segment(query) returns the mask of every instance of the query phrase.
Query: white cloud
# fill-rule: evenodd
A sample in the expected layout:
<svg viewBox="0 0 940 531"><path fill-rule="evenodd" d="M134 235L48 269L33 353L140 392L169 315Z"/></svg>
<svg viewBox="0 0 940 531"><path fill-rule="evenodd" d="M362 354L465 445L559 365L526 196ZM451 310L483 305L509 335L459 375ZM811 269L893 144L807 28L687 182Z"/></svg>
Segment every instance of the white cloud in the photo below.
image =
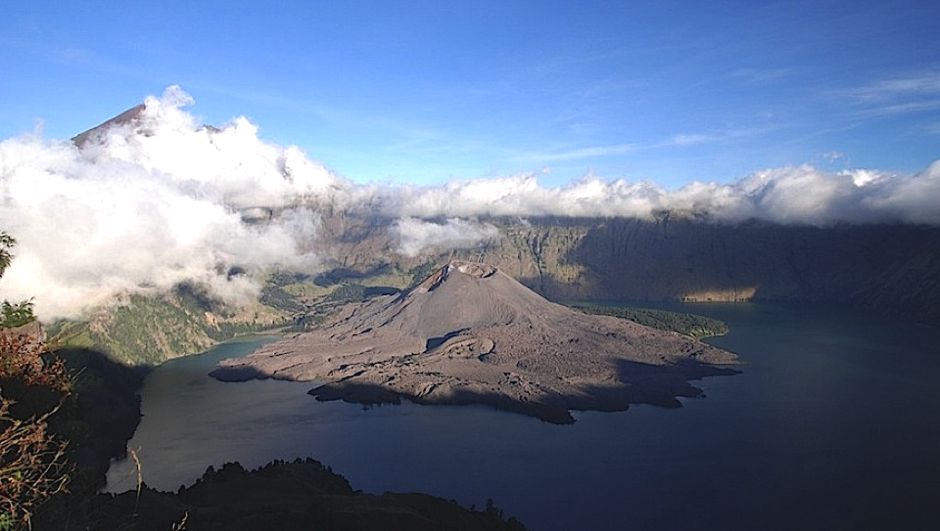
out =
<svg viewBox="0 0 940 531"><path fill-rule="evenodd" d="M852 170L846 170L838 173L850 176L854 185L861 188L872 183L874 183L886 178L892 178L891 174L876 170L866 169L856 169Z"/></svg>
<svg viewBox="0 0 940 531"><path fill-rule="evenodd" d="M393 233L397 236L399 243L398 253L411 257L416 256L429 249L440 252L464 248L471 248L499 237L498 229L490 224L456 218L451 218L442 223L407 217L398 220L392 227Z"/></svg>
<svg viewBox="0 0 940 531"><path fill-rule="evenodd" d="M674 135L665 141L647 146L648 148L681 147L728 141L756 135L763 133L767 129L727 129L703 133L682 133Z"/></svg>
<svg viewBox="0 0 940 531"><path fill-rule="evenodd" d="M836 92L835 95L846 98L855 109L855 114L862 118L877 118L897 115L928 112L940 108L940 71L924 71L909 75L879 80L860 86Z"/></svg>
<svg viewBox="0 0 940 531"><path fill-rule="evenodd" d="M831 163L849 160L846 154L842 152L833 150L826 152L820 154L820 157L824 160Z"/></svg>
<svg viewBox="0 0 940 531"><path fill-rule="evenodd" d="M563 187L546 187L539 185L536 175L521 175L497 179L483 179L448 183L439 187L404 187L375 189L372 205L386 215L418 218L500 216L629 217L652 220L658 212L666 210L682 212L717 221L734 222L755 218L774 222L824 225L839 222L895 221L925 223L940 223L940 194L927 195L918 202L900 199L901 192L921 187L928 191L935 179L936 164L924 172L906 176L866 169L827 172L808 165L763 170L731 184L695 181L675 190L668 190L649 182L608 181L589 176ZM917 209L917 215L913 215L904 208Z"/></svg>
<svg viewBox="0 0 940 531"><path fill-rule="evenodd" d="M897 98L897 97L940 93L940 72L924 72L919 74L880 80L845 91L849 96L860 101L870 101Z"/></svg>
<svg viewBox="0 0 940 531"><path fill-rule="evenodd" d="M297 209L282 216L280 223L253 226L242 223L238 207L261 205L284 207L312 193L327 197L339 181L321 166L311 162L296 148L282 148L259 141L254 127L241 117L217 132L195 126L193 117L180 108L192 100L179 89L170 87L161 99L149 98L139 120L112 128L107 135L79 149L69 142L44 140L33 135L0 141L0 227L16 237L15 259L2 280L2 296L13 299L35 297L37 313L45 319L76 316L83 308L108 299L121 292L165 289L182 280L198 280L215 288L215 295L238 302L259 289L249 278L229 279L226 273L231 265L255 272L280 264L292 266L310 265L317 258L304 247L317 223L317 216L310 210Z"/></svg>
<svg viewBox="0 0 940 531"><path fill-rule="evenodd" d="M698 133L696 134L678 134L672 137L669 143L673 145L680 146L694 145L711 142L718 138L717 136Z"/></svg>
<svg viewBox="0 0 940 531"><path fill-rule="evenodd" d="M0 298L34 298L41 317L77 316L82 309L128 291L161 290L185 280L204 282L219 296L235 301L251 297L259 288L252 278L276 266L311 269L320 258L311 247L322 208L379 215L398 220L390 228L398 239L398 251L405 255L475 246L498 236L495 227L475 220L489 216L631 217L650 220L666 209L720 222L734 222L754 218L774 222L824 225L836 222L898 222L940 224L940 161L917 174L899 175L866 168L829 172L806 165L763 170L729 185L697 180L673 191L645 181L604 180L590 175L562 187L542 186L536 174L458 181L432 187L357 185L336 176L295 147L274 145L258 139L257 127L242 117L219 129L201 127L184 108L192 98L173 86L160 98L149 98L138 118L115 126L80 149L70 142L41 139L38 134L0 141L0 227L17 238L16 258L0 283ZM245 208L256 214L276 211L273 221L248 225L240 216ZM226 273L230 266L243 267L250 275L230 279Z"/></svg>
<svg viewBox="0 0 940 531"><path fill-rule="evenodd" d="M576 160L587 158L611 156L629 153L637 149L637 145L626 143L622 144L591 146L579 148L564 150L534 153L529 153L516 158L520 160L529 160L539 162L554 162Z"/></svg>
<svg viewBox="0 0 940 531"><path fill-rule="evenodd" d="M871 184L867 184L866 188L873 188L873 193L864 196L864 202L872 211L890 219L909 223L940 224L940 160L933 163L924 171L914 175L880 179Z"/></svg>

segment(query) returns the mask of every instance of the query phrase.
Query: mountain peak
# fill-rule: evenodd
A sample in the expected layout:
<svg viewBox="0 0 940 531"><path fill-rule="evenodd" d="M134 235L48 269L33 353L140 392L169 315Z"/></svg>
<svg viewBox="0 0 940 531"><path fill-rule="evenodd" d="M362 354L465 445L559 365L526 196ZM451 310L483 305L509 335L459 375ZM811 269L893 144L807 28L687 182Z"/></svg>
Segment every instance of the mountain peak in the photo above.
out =
<svg viewBox="0 0 940 531"><path fill-rule="evenodd" d="M432 291L450 278L451 274L456 273L479 279L489 278L499 270L495 267L484 263L459 260L451 260L448 264L436 270L417 286L415 291L420 292L427 292Z"/></svg>
<svg viewBox="0 0 940 531"><path fill-rule="evenodd" d="M140 117L146 108L145 104L139 104L105 121L100 124L73 137L71 140L77 147L82 148L89 142L100 140L111 128L139 121Z"/></svg>
<svg viewBox="0 0 940 531"><path fill-rule="evenodd" d="M494 266L480 262L474 262L458 260L453 260L448 263L447 267L448 271L454 271L477 278L488 278L494 274L499 270Z"/></svg>
<svg viewBox="0 0 940 531"><path fill-rule="evenodd" d="M552 422L574 422L569 409L621 410L633 403L676 404L674 396L697 396L701 391L689 385L686 380L733 372L715 365L733 364L736 356L688 337L656 330L622 319L584 314L547 300L494 267L483 263L450 261L405 295L381 297L342 308L334 318L303 334L269 345L245 358L226 360L211 374L223 380L270 377L325 382L311 393L323 400L338 399L366 403L396 401L403 397L419 403L460 404L479 403L528 414Z"/></svg>

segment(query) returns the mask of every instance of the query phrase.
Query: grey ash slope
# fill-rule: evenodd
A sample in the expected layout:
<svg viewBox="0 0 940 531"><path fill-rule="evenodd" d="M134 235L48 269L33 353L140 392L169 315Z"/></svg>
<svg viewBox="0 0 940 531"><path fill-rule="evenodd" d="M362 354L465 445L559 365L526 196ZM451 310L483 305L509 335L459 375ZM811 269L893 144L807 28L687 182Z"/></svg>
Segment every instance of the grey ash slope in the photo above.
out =
<svg viewBox="0 0 940 531"><path fill-rule="evenodd" d="M486 404L557 423L574 422L569 410L625 410L629 404L648 403L675 408L678 396L693 397L702 393L687 381L706 376L735 373L728 366L736 362L735 355L681 335L655 330L632 322L611 317L584 314L550 302L497 269L483 264L453 261L408 292L346 306L328 322L314 330L269 345L244 358L224 360L212 374L221 381L266 378L324 382L310 393L322 400L340 399L360 403L397 403L402 397L423 404Z"/></svg>

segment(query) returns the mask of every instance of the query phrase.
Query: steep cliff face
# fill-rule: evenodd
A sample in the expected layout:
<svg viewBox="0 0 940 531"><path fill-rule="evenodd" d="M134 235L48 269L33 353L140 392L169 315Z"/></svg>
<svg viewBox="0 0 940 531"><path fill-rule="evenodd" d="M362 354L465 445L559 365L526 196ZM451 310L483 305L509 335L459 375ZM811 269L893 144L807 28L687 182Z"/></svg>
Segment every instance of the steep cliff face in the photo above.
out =
<svg viewBox="0 0 940 531"><path fill-rule="evenodd" d="M940 228L903 225L846 225L825 228L754 223L723 225L686 220L650 222L616 219L582 224L583 235L577 237L550 227L542 229L539 278L519 274L528 284L552 298L729 301L750 299L850 303L908 315L929 322L940 323L940 313L935 304L940 298Z"/></svg>
<svg viewBox="0 0 940 531"><path fill-rule="evenodd" d="M567 293L590 293L596 276L583 264L571 256L572 251L580 247L591 225L555 218L548 218L533 224L525 223L499 223L501 237L478 251L465 251L460 254L495 265L529 287L547 295L560 294L558 287L563 286Z"/></svg>
<svg viewBox="0 0 940 531"><path fill-rule="evenodd" d="M906 225L839 225L830 227L788 226L759 222L725 224L665 217L655 221L624 219L570 219L488 220L499 227L501 238L480 247L451 253L459 258L492 263L527 286L552 299L610 300L615 299L644 300L730 301L763 300L827 302L855 304L888 313L900 314L926 322L940 325L940 228ZM412 258L394 255L394 239L381 222L347 221L356 233L334 231L329 237L340 243L331 245L340 263L358 270L386 263L407 271L428 260L442 262L452 255Z"/></svg>
<svg viewBox="0 0 940 531"><path fill-rule="evenodd" d="M936 281L940 272L936 264L931 268L920 267L919 262L940 258L937 230L906 226L844 226L828 228L782 226L756 223L728 226L683 221L648 224L632 221L612 220L590 231L581 246L573 251L572 257L597 272L607 272L602 278L605 290L617 295L642 298L680 297L702 291L725 292L753 291L753 297L760 299L856 302L868 301L901 302L905 296L935 301ZM899 279L892 286L883 282L885 278Z"/></svg>

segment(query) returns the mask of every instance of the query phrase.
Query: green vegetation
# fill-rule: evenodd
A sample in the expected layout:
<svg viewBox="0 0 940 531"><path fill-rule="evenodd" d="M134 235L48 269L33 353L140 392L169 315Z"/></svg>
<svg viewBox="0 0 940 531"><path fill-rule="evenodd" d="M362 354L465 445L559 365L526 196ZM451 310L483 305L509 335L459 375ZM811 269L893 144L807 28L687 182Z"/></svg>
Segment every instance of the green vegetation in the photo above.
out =
<svg viewBox="0 0 940 531"><path fill-rule="evenodd" d="M16 243L15 239L4 231L0 231L0 275L10 264L13 257L12 250Z"/></svg>
<svg viewBox="0 0 940 531"><path fill-rule="evenodd" d="M431 260L414 268L409 271L411 281L408 287L413 287L419 284L432 274L438 266L435 261Z"/></svg>
<svg viewBox="0 0 940 531"><path fill-rule="evenodd" d="M315 277L303 273L279 272L272 274L263 287L259 301L244 308L231 307L214 298L208 291L195 284L185 283L176 286L170 293L157 295L131 295L97 311L81 322L63 321L50 326L48 331L56 344L62 347L90 348L106 352L114 359L126 365L154 365L171 358L203 351L215 343L240 335L283 327L290 331L301 331L321 322L338 307L349 302L360 302L375 296L397 293L400 287L385 285L385 281L404 284L413 277L388 268L380 268L363 274L337 270ZM319 283L327 280L335 282L325 287ZM15 313L19 308L11 306L11 312ZM340 279L347 277L356 278L352 281Z"/></svg>
<svg viewBox="0 0 940 531"><path fill-rule="evenodd" d="M290 296L302 299L316 299L324 297L330 294L336 286L325 287L312 283L293 283L282 286L283 291Z"/></svg>
<svg viewBox="0 0 940 531"><path fill-rule="evenodd" d="M67 323L60 325L56 331L55 341L64 346L75 347L97 347L105 350L116 360L127 365L152 365L183 354L198 352L211 346L215 341L207 334L205 321L183 304L160 297L150 297L142 295L132 295L126 301L103 310L84 323Z"/></svg>
<svg viewBox="0 0 940 531"><path fill-rule="evenodd" d="M236 336L287 325L291 323L283 312L258 304L238 312L208 298L190 286L180 286L170 294L153 296L143 295L131 295L124 300L100 309L83 322L63 321L49 327L49 332L56 344L62 347L93 348L107 352L112 358L126 365L154 365L171 358L203 351L216 343Z"/></svg>
<svg viewBox="0 0 940 531"><path fill-rule="evenodd" d="M54 417L73 392L73 382L63 363L58 360L43 358L46 351L40 326L22 326L34 321L31 302L11 303L3 300L0 327L0 529L31 529L35 510L52 498L65 491L70 481L71 464L66 457L67 441L50 430L50 419ZM16 240L0 230L0 277L4 273L13 257L11 250Z"/></svg>
<svg viewBox="0 0 940 531"><path fill-rule="evenodd" d="M340 307L350 302L361 302L377 296L394 294L400 292L397 288L386 286L372 286L355 283L344 283L332 287L327 295L306 303L307 309L301 314L295 315L292 325L286 329L290 332L298 332L306 330L322 323L334 312Z"/></svg>
<svg viewBox="0 0 940 531"><path fill-rule="evenodd" d="M294 313L304 311L304 305L302 299L289 291L282 285L278 284L277 280L273 278L264 286L261 293L260 300L261 304L265 305L285 313Z"/></svg>
<svg viewBox="0 0 940 531"><path fill-rule="evenodd" d="M411 273L404 273L393 267L384 265L363 272L342 268L336 268L314 276L302 273L290 272L279 272L271 275L261 293L261 303L290 315L290 325L284 329L289 332L299 332L321 323L341 306L348 303L364 301L376 296L394 294L410 285L412 278Z"/></svg>
<svg viewBox="0 0 940 531"><path fill-rule="evenodd" d="M0 328L14 328L22 326L35 320L32 300L11 303L4 299L0 304ZM12 250L16 243L15 239L5 232L0 231L0 275L1 277L11 262L13 257Z"/></svg>
<svg viewBox="0 0 940 531"><path fill-rule="evenodd" d="M705 337L725 335L729 330L726 324L719 320L693 314L641 308L606 306L595 304L574 304L570 307L589 314L612 316L630 320L642 325L662 330L675 332L698 339Z"/></svg>
<svg viewBox="0 0 940 531"><path fill-rule="evenodd" d="M100 345L108 345L112 353L122 361L152 364L161 362L164 356L173 353L197 352L209 347L212 342L196 317L184 307L165 303L159 299L134 294L127 305L119 305L113 310L107 327L96 327L91 329L92 335Z"/></svg>
<svg viewBox="0 0 940 531"><path fill-rule="evenodd" d="M30 300L14 303L4 300L0 305L0 327L9 328L13 328L25 325L35 320L33 309L33 302Z"/></svg>
<svg viewBox="0 0 940 531"><path fill-rule="evenodd" d="M370 286L359 284L343 284L331 292L325 299L326 301L343 303L356 302L361 302L377 296L386 295L390 295L400 292L396 288L384 286Z"/></svg>

